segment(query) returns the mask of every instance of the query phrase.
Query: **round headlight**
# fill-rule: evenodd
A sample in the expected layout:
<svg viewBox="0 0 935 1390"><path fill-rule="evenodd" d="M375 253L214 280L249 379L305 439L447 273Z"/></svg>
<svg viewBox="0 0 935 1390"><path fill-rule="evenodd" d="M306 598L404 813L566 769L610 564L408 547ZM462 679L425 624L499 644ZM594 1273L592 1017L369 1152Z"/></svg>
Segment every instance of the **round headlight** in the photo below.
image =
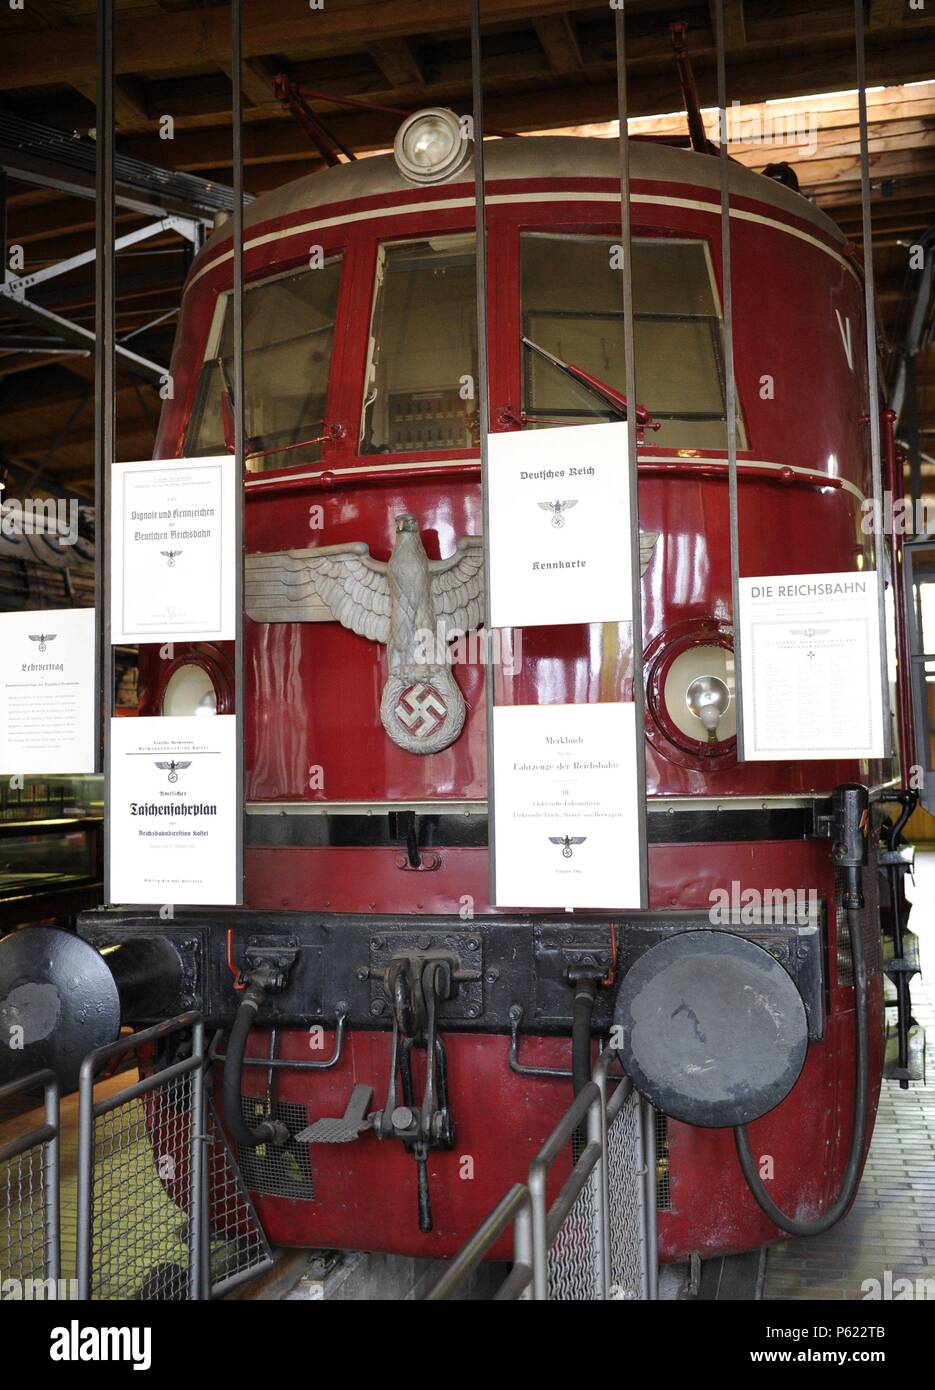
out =
<svg viewBox="0 0 935 1390"><path fill-rule="evenodd" d="M464 134L456 113L444 108L433 108L413 113L404 121L397 134L394 145L394 154L397 165L403 177L412 182L422 184L442 182L461 170L470 160L472 143Z"/></svg>
<svg viewBox="0 0 935 1390"><path fill-rule="evenodd" d="M169 679L163 697L162 714L168 716L212 715L217 714L217 692L208 672L195 663L187 663L178 667Z"/></svg>
<svg viewBox="0 0 935 1390"><path fill-rule="evenodd" d="M732 697L733 675L733 657L731 651L720 645L705 644L692 646L677 655L669 667L664 684L664 703L669 718L680 732L700 741L722 741L736 736L736 714Z"/></svg>

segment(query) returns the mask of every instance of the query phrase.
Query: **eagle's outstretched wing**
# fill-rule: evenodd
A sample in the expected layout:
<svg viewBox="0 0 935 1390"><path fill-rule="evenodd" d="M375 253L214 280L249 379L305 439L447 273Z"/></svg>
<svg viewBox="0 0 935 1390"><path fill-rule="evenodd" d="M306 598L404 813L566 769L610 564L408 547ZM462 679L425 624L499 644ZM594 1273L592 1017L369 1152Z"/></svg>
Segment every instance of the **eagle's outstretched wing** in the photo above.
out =
<svg viewBox="0 0 935 1390"><path fill-rule="evenodd" d="M561 845L565 844L565 837L559 836L550 836L549 839L550 843Z"/></svg>
<svg viewBox="0 0 935 1390"><path fill-rule="evenodd" d="M429 562L432 594L436 615L447 633L454 629L469 633L482 624L484 616L484 564L483 539L479 536L460 537L455 554L447 559Z"/></svg>
<svg viewBox="0 0 935 1390"><path fill-rule="evenodd" d="M561 511L569 510L577 504L577 499L572 499L561 502L560 507Z"/></svg>
<svg viewBox="0 0 935 1390"><path fill-rule="evenodd" d="M577 837L572 836L568 838L568 845L578 845L584 843L587 837L583 836Z"/></svg>
<svg viewBox="0 0 935 1390"><path fill-rule="evenodd" d="M265 623L336 621L358 634L385 644L388 640L390 627L390 601L385 562L373 560L364 541L345 544L246 556L245 565L245 610L252 620Z"/></svg>
<svg viewBox="0 0 935 1390"><path fill-rule="evenodd" d="M169 770L173 767L173 763L169 761L155 761L155 766L161 770Z"/></svg>
<svg viewBox="0 0 935 1390"><path fill-rule="evenodd" d="M539 501L537 504L539 508L547 511L548 512L554 512L556 509L556 504L549 502L545 502Z"/></svg>
<svg viewBox="0 0 935 1390"><path fill-rule="evenodd" d="M639 543L640 553L640 575L644 576L651 560L653 550L660 533L656 531L641 531Z"/></svg>

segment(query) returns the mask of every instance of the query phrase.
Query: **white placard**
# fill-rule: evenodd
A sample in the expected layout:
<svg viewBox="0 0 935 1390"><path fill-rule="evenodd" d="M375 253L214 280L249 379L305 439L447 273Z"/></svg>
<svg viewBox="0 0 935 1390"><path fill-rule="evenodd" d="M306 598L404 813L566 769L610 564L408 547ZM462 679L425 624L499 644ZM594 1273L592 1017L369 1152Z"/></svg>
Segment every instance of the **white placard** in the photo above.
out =
<svg viewBox="0 0 935 1390"><path fill-rule="evenodd" d="M201 905L230 905L236 903L236 717L214 716L116 718L111 721L110 821L111 901L117 903Z"/></svg>
<svg viewBox="0 0 935 1390"><path fill-rule="evenodd" d="M488 477L491 622L494 627L625 621L631 620L630 522L627 424L622 422L494 434L489 437Z"/></svg>
<svg viewBox="0 0 935 1390"><path fill-rule="evenodd" d="M876 573L842 572L810 575L790 575L740 579L741 642L744 758L753 761L797 759L807 760L882 757L884 749L877 581Z"/></svg>
<svg viewBox="0 0 935 1390"><path fill-rule="evenodd" d="M0 774L84 774L94 772L95 614L93 608L0 613L0 649L4 653L0 670Z"/></svg>
<svg viewBox="0 0 935 1390"><path fill-rule="evenodd" d="M234 639L235 635L234 593L236 470L234 458L227 456L115 464L113 471L111 602L112 642L125 643Z"/></svg>
<svg viewBox="0 0 935 1390"><path fill-rule="evenodd" d="M640 906L640 870L634 705L627 702L565 705L501 706L493 710L496 878L496 905L517 908L620 908Z"/></svg>

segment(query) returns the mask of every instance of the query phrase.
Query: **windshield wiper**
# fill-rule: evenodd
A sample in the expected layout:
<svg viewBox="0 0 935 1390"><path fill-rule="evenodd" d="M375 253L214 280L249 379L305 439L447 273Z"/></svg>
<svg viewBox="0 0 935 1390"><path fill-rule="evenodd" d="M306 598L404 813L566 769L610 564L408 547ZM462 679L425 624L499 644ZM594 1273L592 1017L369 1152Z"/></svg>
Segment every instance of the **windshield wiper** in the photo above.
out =
<svg viewBox="0 0 935 1390"><path fill-rule="evenodd" d="M323 432L316 436L286 445L263 449L257 447L259 441L245 435L244 444L244 461L275 455L324 443L336 443L344 437L343 427L328 424L322 421ZM221 380L220 395L220 410L224 443L228 453L235 453L234 391L227 364L219 355L215 360Z"/></svg>
<svg viewBox="0 0 935 1390"><path fill-rule="evenodd" d="M542 347L524 334L520 339L524 346L537 353L578 384L583 386L610 407L618 419L625 421L628 417L628 402L626 396L604 381L574 364L566 362ZM637 424L642 429L660 429L660 424L654 420L647 408L637 403L635 408ZM534 419L526 415L523 419Z"/></svg>

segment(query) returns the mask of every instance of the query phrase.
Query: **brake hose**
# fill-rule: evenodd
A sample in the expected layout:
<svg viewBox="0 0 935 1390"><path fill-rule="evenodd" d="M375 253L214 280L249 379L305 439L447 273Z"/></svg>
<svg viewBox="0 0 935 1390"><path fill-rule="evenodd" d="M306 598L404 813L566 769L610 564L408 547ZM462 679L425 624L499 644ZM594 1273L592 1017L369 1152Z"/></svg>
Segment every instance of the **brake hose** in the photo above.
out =
<svg viewBox="0 0 935 1390"><path fill-rule="evenodd" d="M776 1226L793 1236L808 1236L820 1234L835 1224L846 1211L855 1194L860 1177L867 1125L869 1056L868 1051L867 980L860 912L863 903L859 869L848 873L850 880L844 898L853 963L856 1065L854 1117L850 1147L838 1195L830 1208L813 1220L801 1220L790 1217L779 1208L769 1195L757 1168L745 1124L734 1127L735 1144L740 1165L747 1183L758 1205Z"/></svg>
<svg viewBox="0 0 935 1390"><path fill-rule="evenodd" d="M243 1118L241 1106L241 1081L246 1042L258 1009L265 996L263 987L251 983L243 995L230 1032L224 1061L222 1091L226 1126L232 1138L241 1146L255 1148L268 1143L280 1145L289 1139L288 1128L277 1121L268 1118L251 1130Z"/></svg>
<svg viewBox="0 0 935 1390"><path fill-rule="evenodd" d="M597 983L593 978L585 977L577 981L574 998L572 1035L572 1059L573 1089L576 1096L590 1082L592 1069L591 1054L591 1026L597 988Z"/></svg>

